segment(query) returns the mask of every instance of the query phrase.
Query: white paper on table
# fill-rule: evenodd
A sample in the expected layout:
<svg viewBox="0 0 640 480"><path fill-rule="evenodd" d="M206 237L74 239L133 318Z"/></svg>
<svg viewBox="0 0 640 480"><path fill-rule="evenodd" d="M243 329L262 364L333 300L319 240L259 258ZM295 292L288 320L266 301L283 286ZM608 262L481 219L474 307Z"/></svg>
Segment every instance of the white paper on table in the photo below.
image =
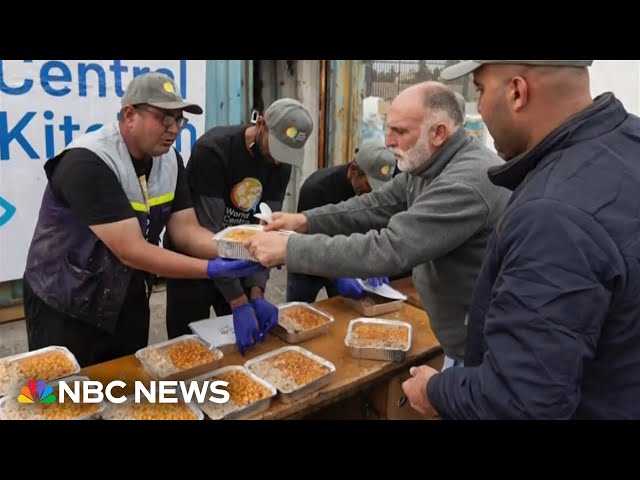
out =
<svg viewBox="0 0 640 480"><path fill-rule="evenodd" d="M371 286L366 280L357 279L360 285L367 291L381 296L387 298L406 301L409 298L403 294L390 286L391 285L385 284L375 287Z"/></svg>
<svg viewBox="0 0 640 480"><path fill-rule="evenodd" d="M235 333L233 323L233 314L224 316L211 318L192 322L189 325L194 334L198 335L204 341L217 348L228 345L234 345L236 341Z"/></svg>

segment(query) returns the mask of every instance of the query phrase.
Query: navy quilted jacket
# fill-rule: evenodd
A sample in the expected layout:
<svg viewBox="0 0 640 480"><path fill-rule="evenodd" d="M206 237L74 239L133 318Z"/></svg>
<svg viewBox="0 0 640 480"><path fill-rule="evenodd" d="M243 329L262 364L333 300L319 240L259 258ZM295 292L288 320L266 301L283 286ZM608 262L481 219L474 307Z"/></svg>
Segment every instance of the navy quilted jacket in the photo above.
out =
<svg viewBox="0 0 640 480"><path fill-rule="evenodd" d="M551 134L533 150L489 171L492 181L515 191L493 236L475 288L469 320L465 367L446 370L430 379L427 389L432 404L444 418L459 419L640 419L640 119L626 112L620 101L611 92L598 97L590 108L575 116Z"/></svg>

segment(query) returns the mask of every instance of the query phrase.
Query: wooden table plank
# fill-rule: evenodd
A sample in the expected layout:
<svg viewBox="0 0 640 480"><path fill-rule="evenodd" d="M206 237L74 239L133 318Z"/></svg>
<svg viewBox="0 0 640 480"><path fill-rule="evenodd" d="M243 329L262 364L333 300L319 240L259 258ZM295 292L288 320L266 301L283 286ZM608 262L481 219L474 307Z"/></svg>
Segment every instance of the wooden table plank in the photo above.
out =
<svg viewBox="0 0 640 480"><path fill-rule="evenodd" d="M24 308L23 304L16 305L5 307L0 308L0 323L8 322L18 320L24 319Z"/></svg>
<svg viewBox="0 0 640 480"><path fill-rule="evenodd" d="M407 303L417 308L424 309L422 302L418 293L412 281L412 277L407 277L395 280L390 283L391 286L409 297Z"/></svg>

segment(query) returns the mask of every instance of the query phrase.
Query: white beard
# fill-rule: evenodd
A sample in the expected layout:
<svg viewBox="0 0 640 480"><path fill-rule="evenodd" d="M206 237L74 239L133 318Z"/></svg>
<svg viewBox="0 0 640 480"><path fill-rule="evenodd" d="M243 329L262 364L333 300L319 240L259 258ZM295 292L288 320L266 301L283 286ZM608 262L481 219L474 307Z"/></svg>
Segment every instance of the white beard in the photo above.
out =
<svg viewBox="0 0 640 480"><path fill-rule="evenodd" d="M400 148L393 149L398 165L398 169L404 172L413 172L415 171L428 162L433 153L432 149L430 147L428 137L429 129L425 127L415 145L406 151L402 151Z"/></svg>

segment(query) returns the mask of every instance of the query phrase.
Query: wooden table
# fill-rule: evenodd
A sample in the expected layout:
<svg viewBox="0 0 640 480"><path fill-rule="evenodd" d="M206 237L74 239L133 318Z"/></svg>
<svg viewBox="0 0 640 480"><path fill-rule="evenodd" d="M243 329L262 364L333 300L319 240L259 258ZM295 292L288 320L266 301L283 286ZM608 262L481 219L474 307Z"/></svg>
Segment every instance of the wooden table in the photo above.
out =
<svg viewBox="0 0 640 480"><path fill-rule="evenodd" d="M283 403L278 396L273 400L270 409L254 418L263 419L288 419L302 417L357 393L375 384L406 372L413 364L422 364L441 354L441 348L430 327L428 316L424 311L405 303L400 311L384 315L383 318L400 319L412 325L412 346L405 361L400 363L352 358L343 342L350 320L358 317L357 313L344 305L341 297L335 297L313 304L318 308L334 316L335 321L327 333L298 344L333 363L336 368L333 378L324 388L292 403ZM104 384L119 379L132 386L135 380L148 381L148 377L135 357L131 355L85 368L79 373ZM223 359L223 365L242 365L249 359L289 344L271 334L264 343L254 346L244 358L237 352L227 354Z"/></svg>
<svg viewBox="0 0 640 480"><path fill-rule="evenodd" d="M413 306L424 310L420 297L412 281L412 277L407 277L395 280L390 283L391 286L402 293L408 297L407 303Z"/></svg>

